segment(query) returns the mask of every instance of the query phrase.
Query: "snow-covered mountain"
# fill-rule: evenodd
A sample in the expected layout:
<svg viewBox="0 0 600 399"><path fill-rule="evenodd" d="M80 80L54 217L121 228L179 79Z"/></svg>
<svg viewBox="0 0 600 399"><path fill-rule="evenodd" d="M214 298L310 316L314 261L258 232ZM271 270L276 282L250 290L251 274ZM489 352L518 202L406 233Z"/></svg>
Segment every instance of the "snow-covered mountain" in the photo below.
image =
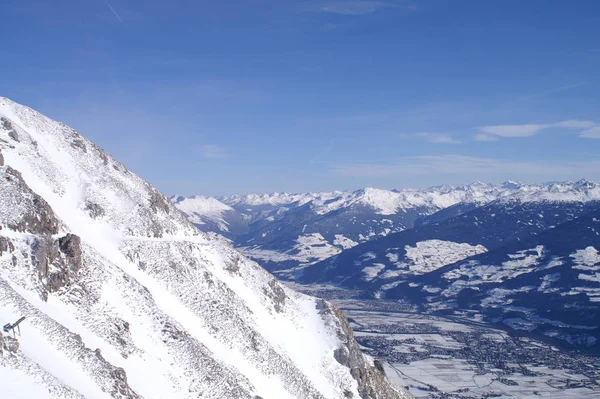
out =
<svg viewBox="0 0 600 399"><path fill-rule="evenodd" d="M14 339L10 330L0 333L0 382L2 397L23 398L399 398L408 395L391 387L375 361L362 355L344 316L327 302L299 294L279 284L270 274L235 250L227 239L199 231L166 197L68 126L51 120L26 107L0 97L0 325L13 323L22 316L27 317L20 325L21 335ZM216 218L229 210L212 201L197 200Z"/></svg>
<svg viewBox="0 0 600 399"><path fill-rule="evenodd" d="M172 201L202 230L216 232L227 236L246 254L271 270L292 269L297 266L311 264L337 254L360 243L412 227L418 219L456 204L482 204L497 198L500 194L499 188L486 184L476 183L472 185L455 187L445 186L421 190L410 189L402 190L382 190L370 188L355 191L295 194L281 193L211 198L221 204L220 209L227 207L228 211L215 215L205 202L195 205L194 198L172 197ZM230 234L231 226L235 226L236 234ZM240 227L240 220L245 224L245 228Z"/></svg>
<svg viewBox="0 0 600 399"><path fill-rule="evenodd" d="M436 214L422 220L416 227L359 245L327 260L305 268L300 278L302 282L332 282L346 287L362 289L371 296L392 300L406 300L426 311L457 312L480 311L488 320L518 330L524 330L560 340L567 344L600 352L600 301L599 258L596 251L600 246L600 202L597 184L582 181L575 183L555 183L521 191L447 219ZM440 212L452 213L450 208Z"/></svg>
<svg viewBox="0 0 600 399"><path fill-rule="evenodd" d="M510 181L499 186L477 182L462 186L443 186L426 189L382 190L369 188L350 192L341 192L294 194L282 193L211 198L219 204L218 208L227 211L213 212L214 206L206 206L206 198L195 206L195 197L190 198L176 197L172 198L178 208L184 211L199 228L205 231L214 231L228 236L243 252L282 277L291 277L295 269L321 261L359 244L374 240L424 224L442 221L462 214L496 201L538 204L544 202L568 203L587 202L600 199L600 185L586 181L574 182L561 182L536 185L526 185L518 182Z"/></svg>

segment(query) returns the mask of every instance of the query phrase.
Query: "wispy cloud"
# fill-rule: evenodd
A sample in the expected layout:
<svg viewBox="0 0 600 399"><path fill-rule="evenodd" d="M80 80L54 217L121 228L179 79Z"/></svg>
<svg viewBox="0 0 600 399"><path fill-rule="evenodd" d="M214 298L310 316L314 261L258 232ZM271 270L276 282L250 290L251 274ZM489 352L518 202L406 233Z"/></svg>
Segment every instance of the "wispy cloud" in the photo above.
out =
<svg viewBox="0 0 600 399"><path fill-rule="evenodd" d="M494 142L499 140L498 136L493 135L484 133L480 133L475 135L475 140L485 142Z"/></svg>
<svg viewBox="0 0 600 399"><path fill-rule="evenodd" d="M123 22L120 16L119 15L108 1L106 1L107 6L108 6L114 15L121 23Z"/></svg>
<svg viewBox="0 0 600 399"><path fill-rule="evenodd" d="M587 138L596 139L600 139L600 126L595 126L583 131L580 135L580 137Z"/></svg>
<svg viewBox="0 0 600 399"><path fill-rule="evenodd" d="M365 178L420 176L468 176L472 179L490 179L511 177L516 178L530 178L538 180L549 179L578 179L584 177L592 178L600 176L600 161L570 161L546 162L518 161L457 155L442 155L438 156L416 156L399 158L389 162L376 163L366 162L355 162L330 165L332 172L348 177Z"/></svg>
<svg viewBox="0 0 600 399"><path fill-rule="evenodd" d="M579 137L596 138L600 138L595 136L595 129L600 127L595 122L583 120L568 120L559 122L547 124L533 124L511 125L505 125L483 126L478 128L482 134L476 134L475 139L479 141L495 141L499 138L531 137L539 133L543 130L551 128L559 128L584 130L580 133Z"/></svg>
<svg viewBox="0 0 600 399"><path fill-rule="evenodd" d="M414 137L423 139L431 143L438 144L458 144L462 143L451 136L446 134L430 132L419 132L417 133L401 134L401 137Z"/></svg>
<svg viewBox="0 0 600 399"><path fill-rule="evenodd" d="M204 144L206 145L201 145L199 149L202 156L207 159L223 159L228 157L228 152L222 147L217 145L211 144Z"/></svg>
<svg viewBox="0 0 600 399"><path fill-rule="evenodd" d="M394 4L386 2L373 0L338 0L336 1L328 1L323 3L318 6L319 11L343 15L349 15L347 16L369 14L377 11L382 8L394 7Z"/></svg>
<svg viewBox="0 0 600 399"><path fill-rule="evenodd" d="M540 131L551 126L552 125L530 124L525 124L523 125L506 125L488 126L484 126L479 128L480 131L489 135L493 135L503 137L529 137L535 135Z"/></svg>

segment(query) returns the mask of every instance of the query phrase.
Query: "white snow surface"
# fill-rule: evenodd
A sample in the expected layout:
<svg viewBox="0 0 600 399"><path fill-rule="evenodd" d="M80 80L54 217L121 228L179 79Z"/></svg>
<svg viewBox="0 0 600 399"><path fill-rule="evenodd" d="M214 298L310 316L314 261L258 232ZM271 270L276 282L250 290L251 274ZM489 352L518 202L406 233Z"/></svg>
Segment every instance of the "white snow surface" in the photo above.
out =
<svg viewBox="0 0 600 399"><path fill-rule="evenodd" d="M5 353L0 363L0 385L28 386L27 397L76 397L80 394L87 398L132 397L132 391L118 393L117 367L126 372L129 388L144 398L249 398L255 395L265 398L342 398L347 391L358 397L357 384L349 370L334 359L333 352L340 344L334 322L318 312L315 299L284 288L269 274L234 250L227 241L215 235L201 233L162 194L66 125L53 121L30 109L0 97L0 116L9 121L11 128L0 128L0 147L7 166L0 167L0 172L8 174L8 167L18 170L29 188L46 200L58 219L59 235L46 235L48 243L70 232L81 237L82 267L72 277L72 282L56 292L46 290L45 282L39 279L35 263L44 259L32 253L40 239L37 235L7 228L12 209L0 209L1 234L14 248L0 254L0 321L4 323L25 315L18 362ZM209 200L199 200L205 211L216 215L227 208ZM298 245L308 245L319 237L310 236ZM26 374L32 368L40 369L40 373ZM51 274L57 267L49 264ZM43 373L50 375L40 382Z"/></svg>
<svg viewBox="0 0 600 399"><path fill-rule="evenodd" d="M231 207L212 197L206 197L198 195L187 198L180 199L177 197L173 197L172 199L176 206L187 215L190 221L195 224L205 224L205 217L216 223L222 231L228 231L227 222L224 218L224 213L229 211L231 212L235 212Z"/></svg>
<svg viewBox="0 0 600 399"><path fill-rule="evenodd" d="M397 261L394 263L397 269L404 270L409 270L411 274L421 274L429 272L472 256L487 252L487 249L482 245L471 245L467 243L459 243L448 241L434 239L419 242L413 247L409 245L405 245L405 261ZM399 258L398 254L391 252L386 255L390 260Z"/></svg>
<svg viewBox="0 0 600 399"><path fill-rule="evenodd" d="M574 182L557 182L529 185L511 181L498 185L475 182L471 184L454 186L446 185L423 189L407 188L395 190L385 190L370 187L354 191L342 191L324 192L253 194L216 197L219 202L228 206L246 206L251 207L262 206L283 207L290 209L308 204L315 213L321 215L342 209L360 205L370 207L379 215L389 215L412 209L429 209L428 213L432 213L460 203L473 203L481 205L497 200L524 202L583 202L600 200L600 184L584 180Z"/></svg>

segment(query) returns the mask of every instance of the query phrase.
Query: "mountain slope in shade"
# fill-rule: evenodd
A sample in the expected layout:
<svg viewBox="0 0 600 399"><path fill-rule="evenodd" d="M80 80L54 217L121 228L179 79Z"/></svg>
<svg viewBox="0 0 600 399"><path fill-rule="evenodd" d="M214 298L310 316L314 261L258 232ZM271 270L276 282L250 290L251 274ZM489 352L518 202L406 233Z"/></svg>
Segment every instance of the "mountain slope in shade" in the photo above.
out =
<svg viewBox="0 0 600 399"><path fill-rule="evenodd" d="M600 249L600 206L597 209L526 240L515 242L480 255L472 256L424 274L410 276L384 292L387 298L410 298L430 310L453 311L480 311L488 320L518 331L523 331L551 338L567 346L600 353Z"/></svg>
<svg viewBox="0 0 600 399"><path fill-rule="evenodd" d="M425 311L451 313L479 312L488 320L512 329L524 331L557 340L564 345L594 351L599 351L600 283L598 277L600 230L600 204L594 191L597 186L586 181L566 185L570 187L580 186L582 194L571 196L531 201L529 196L498 200L455 217L438 222L435 215L414 228L357 246L327 260L305 268L300 280L306 282L332 282L346 287L362 289L371 296L392 300L406 300Z"/></svg>
<svg viewBox="0 0 600 399"><path fill-rule="evenodd" d="M438 221L438 214L422 219L416 227L356 246L320 263L315 264L303 270L302 280L308 282L327 281L341 283L349 287L358 288L370 287L379 282L390 284L416 273L421 274L435 268L439 268L465 258L501 247L516 241L529 240L548 230L574 219L586 213L600 208L600 203L592 194L587 201L524 201L517 196L496 201L451 218ZM375 268L378 272L373 275Z"/></svg>
<svg viewBox="0 0 600 399"><path fill-rule="evenodd" d="M159 192L68 126L51 120L30 109L0 97L0 321L4 324L25 316L18 342L5 332L0 337L0 385L10 386L16 397L87 398L347 398L399 398L408 395L391 387L372 360L362 355L345 318L332 305L284 288L268 273L233 249L229 242L215 235L202 233Z"/></svg>

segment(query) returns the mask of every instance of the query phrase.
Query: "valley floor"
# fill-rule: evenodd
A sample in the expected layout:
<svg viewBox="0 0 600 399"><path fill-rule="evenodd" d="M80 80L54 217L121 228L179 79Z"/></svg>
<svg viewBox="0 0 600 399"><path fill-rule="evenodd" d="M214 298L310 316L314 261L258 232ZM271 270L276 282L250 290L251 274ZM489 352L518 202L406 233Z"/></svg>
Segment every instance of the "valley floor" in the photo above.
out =
<svg viewBox="0 0 600 399"><path fill-rule="evenodd" d="M303 285L287 283L296 290L329 300L344 310L352 324L358 341L367 353L383 362L388 377L398 385L407 386L416 399L427 398L595 398L600 397L600 358L565 351L529 337L517 336L487 325L476 318L446 317L418 314L409 305L393 302L355 299L356 292L325 285Z"/></svg>

